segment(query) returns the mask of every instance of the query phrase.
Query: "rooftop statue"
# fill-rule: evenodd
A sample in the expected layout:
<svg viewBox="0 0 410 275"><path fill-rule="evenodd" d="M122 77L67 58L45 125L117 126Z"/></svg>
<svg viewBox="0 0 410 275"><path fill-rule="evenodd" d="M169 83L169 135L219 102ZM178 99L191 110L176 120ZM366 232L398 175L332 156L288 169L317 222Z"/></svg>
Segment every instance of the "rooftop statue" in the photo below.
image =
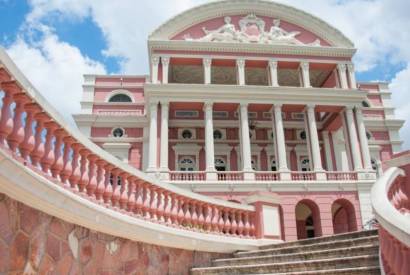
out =
<svg viewBox="0 0 410 275"><path fill-rule="evenodd" d="M224 18L225 24L214 30L209 30L204 27L202 29L205 35L202 37L195 39L188 35L184 36L185 40L191 41L208 42L232 42L249 43L272 44L308 45L309 46L320 46L320 40L318 39L311 43L305 44L296 38L301 33L298 31L293 31L289 32L280 27L281 22L280 19L274 19L273 24L268 32L265 31L265 23L263 19L259 18L254 14L250 14L239 21L240 30L236 30L235 26L232 22L231 17L228 16Z"/></svg>

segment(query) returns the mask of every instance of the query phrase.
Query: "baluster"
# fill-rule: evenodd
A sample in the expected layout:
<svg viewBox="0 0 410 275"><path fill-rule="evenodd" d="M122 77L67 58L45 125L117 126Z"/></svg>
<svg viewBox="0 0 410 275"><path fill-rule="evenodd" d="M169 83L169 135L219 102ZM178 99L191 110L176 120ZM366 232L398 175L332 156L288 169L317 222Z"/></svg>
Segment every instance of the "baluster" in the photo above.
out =
<svg viewBox="0 0 410 275"><path fill-rule="evenodd" d="M112 205L112 206L116 207L118 202L119 202L121 194L120 190L119 181L119 175L120 171L118 168L114 168L112 172L112 183L113 191L111 199Z"/></svg>
<svg viewBox="0 0 410 275"><path fill-rule="evenodd" d="M231 218L232 216L231 227L230 225L231 229L230 230L231 234L236 235L237 235L238 224L237 221L237 213L233 210L231 210Z"/></svg>
<svg viewBox="0 0 410 275"><path fill-rule="evenodd" d="M175 194L171 193L171 199L172 203L170 219L171 220L171 224L174 225L178 224L178 198Z"/></svg>
<svg viewBox="0 0 410 275"><path fill-rule="evenodd" d="M197 205L196 201L192 201L191 204L191 222L194 229L196 229L198 224L198 218L197 209Z"/></svg>
<svg viewBox="0 0 410 275"><path fill-rule="evenodd" d="M199 202L198 203L197 211L198 213L198 225L201 231L202 230L204 229L204 225L205 221L204 213L205 209L204 211L205 205L203 203Z"/></svg>
<svg viewBox="0 0 410 275"><path fill-rule="evenodd" d="M57 128L58 126L53 122L47 122L46 121L45 126L47 130L46 139L44 147L44 154L40 162L43 172L47 174L48 173L50 172L50 168L53 163L55 158L53 148L52 149L53 145L52 143L54 136L54 132Z"/></svg>
<svg viewBox="0 0 410 275"><path fill-rule="evenodd" d="M63 138L66 133L63 129L59 129L55 131L55 133L56 139L54 149L55 160L51 167L51 173L53 177L53 178L57 178L60 173L62 170L64 165L64 161L62 151ZM65 147L64 150L65 152Z"/></svg>
<svg viewBox="0 0 410 275"><path fill-rule="evenodd" d="M96 163L98 156L94 154L89 154L91 155L88 155L89 180L86 186L87 194L89 196L93 198L95 197L95 191L97 187L97 182L96 167L97 169Z"/></svg>
<svg viewBox="0 0 410 275"><path fill-rule="evenodd" d="M158 203L157 205L157 209L156 214L157 212L158 221L162 223L165 222L164 215L163 217L164 211L164 209L163 209L165 205L163 199L163 190L161 189L157 189L157 199Z"/></svg>
<svg viewBox="0 0 410 275"><path fill-rule="evenodd" d="M20 145L19 150L22 158L27 162L30 154L34 149L35 143L35 138L33 132L33 128L34 116L39 112L39 108L37 104L35 103L29 103L25 105L26 114L27 114L25 127L24 132L24 137L23 141Z"/></svg>
<svg viewBox="0 0 410 275"><path fill-rule="evenodd" d="M97 201L100 202L103 200L103 196L105 189L105 172L104 168L107 163L103 160L102 159L98 159L96 162L97 168L97 186L95 192L95 196Z"/></svg>
<svg viewBox="0 0 410 275"><path fill-rule="evenodd" d="M64 146L64 148L62 160L63 160L63 165L60 174L60 178L62 183L65 187L69 187L69 183L68 180L70 176L72 173L72 164L70 158L71 147L74 142L73 138L71 136L67 136L63 138Z"/></svg>
<svg viewBox="0 0 410 275"><path fill-rule="evenodd" d="M150 206L150 194L149 183L145 183L144 181L143 186L143 202L142 209L143 217L146 217L144 218L148 219L150 218L150 214L149 210Z"/></svg>
<svg viewBox="0 0 410 275"><path fill-rule="evenodd" d="M185 202L185 198L183 197L178 197L178 215L177 217L178 225L183 225L184 221L185 214L184 213L184 208L186 207Z"/></svg>
<svg viewBox="0 0 410 275"><path fill-rule="evenodd" d="M207 204L205 204L205 212L204 229L206 231L212 231L211 225L212 227L213 210L211 206Z"/></svg>
<svg viewBox="0 0 410 275"><path fill-rule="evenodd" d="M218 208L218 217L219 215L218 224L218 231L222 233L226 233L224 231L224 227L225 223L226 213L225 213L223 208Z"/></svg>
<svg viewBox="0 0 410 275"><path fill-rule="evenodd" d="M36 114L34 117L36 121L35 136L35 143L34 148L30 155L32 164L33 166L38 167L39 165L40 159L43 157L44 153L44 144L42 135L43 133L45 121L49 120L48 119L48 116L43 112Z"/></svg>
<svg viewBox="0 0 410 275"><path fill-rule="evenodd" d="M128 190L127 209L129 212L133 213L135 208L136 198L136 181L137 181L136 177L132 176L130 176L127 178L128 186L129 186Z"/></svg>
<svg viewBox="0 0 410 275"><path fill-rule="evenodd" d="M1 110L0 127L0 145L5 146L6 137L12 132L13 128L13 120L11 108L11 104L13 103L13 96L21 91L21 90L14 81L2 82L1 86L5 93Z"/></svg>
<svg viewBox="0 0 410 275"><path fill-rule="evenodd" d="M156 190L157 192L156 187L151 187L150 190L150 197L151 199L149 209L150 214L150 218L153 220L157 220L158 219L157 214L157 208L158 200Z"/></svg>
<svg viewBox="0 0 410 275"><path fill-rule="evenodd" d="M212 211L213 213L212 218L213 216L212 221L212 231L219 232L220 232L219 223L219 210L216 206L212 206Z"/></svg>
<svg viewBox="0 0 410 275"><path fill-rule="evenodd" d="M137 190L136 194L137 198L136 197L135 213L142 216L142 211L144 200L143 202L144 194L143 183L142 181L138 179L137 182Z"/></svg>
<svg viewBox="0 0 410 275"><path fill-rule="evenodd" d="M103 200L105 204L109 204L109 203L111 200L113 192L112 184L111 180L113 167L111 164L107 164L105 167L104 187Z"/></svg>
<svg viewBox="0 0 410 275"><path fill-rule="evenodd" d="M7 141L10 149L13 153L16 153L16 150L19 145L23 142L24 138L24 129L22 121L22 116L25 110L25 105L29 100L25 94L23 93L16 93L18 94L14 94L13 98L16 102L16 106L14 112L13 128L11 134L7 137Z"/></svg>
<svg viewBox="0 0 410 275"><path fill-rule="evenodd" d="M191 214L192 209L191 202L189 199L186 199L185 202L184 216L184 220L188 227L192 225L192 219L191 221L192 212Z"/></svg>
<svg viewBox="0 0 410 275"><path fill-rule="evenodd" d="M242 211L238 211L238 235L241 236L243 235L244 229L243 214L243 212Z"/></svg>
<svg viewBox="0 0 410 275"><path fill-rule="evenodd" d="M170 192L164 190L163 194L164 196L164 213L163 211L164 220L166 224L170 224L170 220L172 205L172 200L170 194Z"/></svg>
<svg viewBox="0 0 410 275"><path fill-rule="evenodd" d="M126 209L127 204L128 200L128 183L127 178L128 174L126 172L122 172L119 176L121 180L120 197L119 201L120 209Z"/></svg>
<svg viewBox="0 0 410 275"><path fill-rule="evenodd" d="M256 229L255 228L255 222L254 215L256 214L252 213L249 217L250 225L250 236L253 236L251 237L255 236Z"/></svg>
<svg viewBox="0 0 410 275"><path fill-rule="evenodd" d="M247 210L244 214L244 232L243 230L244 236L250 236L250 231L251 227L249 221L249 213Z"/></svg>
<svg viewBox="0 0 410 275"><path fill-rule="evenodd" d="M75 191L79 191L79 183L81 176L81 167L79 161L80 157L80 153L79 152L82 148L81 144L77 143L73 143L75 144L72 144L73 154L71 165L72 169L72 173L69 177L70 184L71 188Z"/></svg>
<svg viewBox="0 0 410 275"><path fill-rule="evenodd" d="M79 191L80 192L84 192L85 188L89 181L89 176L87 164L87 160L88 156L90 153L88 149L87 149L81 148L83 149L80 149L79 153L81 157L80 162L80 171L81 171L80 175L81 175L78 183Z"/></svg>

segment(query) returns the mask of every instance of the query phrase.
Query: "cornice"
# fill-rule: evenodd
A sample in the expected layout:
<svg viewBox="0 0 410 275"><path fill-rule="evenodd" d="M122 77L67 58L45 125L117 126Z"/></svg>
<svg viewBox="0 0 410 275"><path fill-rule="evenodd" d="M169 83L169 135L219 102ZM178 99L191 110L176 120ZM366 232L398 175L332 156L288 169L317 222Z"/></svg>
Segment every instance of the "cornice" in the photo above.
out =
<svg viewBox="0 0 410 275"><path fill-rule="evenodd" d="M325 47L286 45L272 45L262 44L240 43L207 42L188 41L178 40L149 40L148 45L151 56L154 52L164 50L182 50L192 52L219 52L244 53L242 52L257 54L277 54L284 55L317 56L351 58L357 50L353 48Z"/></svg>

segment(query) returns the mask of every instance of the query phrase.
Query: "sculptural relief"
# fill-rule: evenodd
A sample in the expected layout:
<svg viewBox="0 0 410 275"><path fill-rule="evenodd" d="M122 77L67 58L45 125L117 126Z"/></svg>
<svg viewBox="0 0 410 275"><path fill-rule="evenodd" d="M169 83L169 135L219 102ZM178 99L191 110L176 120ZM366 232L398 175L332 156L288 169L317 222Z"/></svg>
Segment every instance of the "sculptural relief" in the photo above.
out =
<svg viewBox="0 0 410 275"><path fill-rule="evenodd" d="M248 43L271 44L303 45L312 46L321 46L319 38L311 43L306 44L297 39L297 36L301 33L298 31L291 31L289 32L280 27L281 22L280 19L274 19L271 27L269 31L265 31L265 21L254 14L250 14L239 21L240 30L237 30L230 17L228 16L224 18L225 24L214 30L209 30L203 27L204 36L196 39L190 37L190 35L186 35L184 38L188 41L213 42L229 42Z"/></svg>

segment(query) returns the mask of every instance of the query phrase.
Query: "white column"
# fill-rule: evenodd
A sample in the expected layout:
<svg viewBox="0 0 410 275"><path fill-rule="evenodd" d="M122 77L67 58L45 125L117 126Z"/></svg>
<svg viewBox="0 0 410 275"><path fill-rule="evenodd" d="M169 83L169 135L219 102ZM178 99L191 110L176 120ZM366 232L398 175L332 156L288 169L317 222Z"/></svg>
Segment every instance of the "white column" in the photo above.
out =
<svg viewBox="0 0 410 275"><path fill-rule="evenodd" d="M243 59L238 59L236 62L237 66L238 84L241 85L245 85L245 60Z"/></svg>
<svg viewBox="0 0 410 275"><path fill-rule="evenodd" d="M300 65L302 71L302 75L303 87L307 88L311 87L310 78L309 67L309 63L307 62L302 62Z"/></svg>
<svg viewBox="0 0 410 275"><path fill-rule="evenodd" d="M362 111L360 107L356 107L355 109L356 115L356 120L359 133L360 146L361 148L363 159L364 166L366 170L371 171L372 171L372 167L370 154L367 136L365 127L363 119Z"/></svg>
<svg viewBox="0 0 410 275"><path fill-rule="evenodd" d="M354 66L351 62L350 64L347 64L347 70L349 75L350 85L351 89L357 89L356 77L355 76Z"/></svg>
<svg viewBox="0 0 410 275"><path fill-rule="evenodd" d="M274 110L273 114L274 118L275 126L275 131L276 135L275 136L276 140L277 152L277 157L276 161L277 161L279 166L278 171L281 172L288 172L289 170L287 165L286 152L286 147L282 115L282 105L280 104L275 104L273 108Z"/></svg>
<svg viewBox="0 0 410 275"><path fill-rule="evenodd" d="M337 66L340 82L341 88L344 89L348 89L347 77L346 72L346 64L338 64Z"/></svg>
<svg viewBox="0 0 410 275"><path fill-rule="evenodd" d="M246 103L241 103L240 106L240 113L241 133L241 137L242 145L241 143L242 151L242 158L243 170L244 172L248 172L248 175L245 174L247 177L247 179L251 179L253 174L249 176L249 172L253 172L252 171L251 156L251 152L250 139L249 132L248 111L248 104Z"/></svg>
<svg viewBox="0 0 410 275"><path fill-rule="evenodd" d="M205 58L203 59L204 77L204 83L207 84L211 84L211 69L212 59L210 58Z"/></svg>
<svg viewBox="0 0 410 275"><path fill-rule="evenodd" d="M360 150L357 139L357 133L355 123L353 117L353 113L352 108L351 106L347 106L345 111L346 115L346 121L349 134L350 145L352 158L353 158L353 162L354 170L358 171L362 169L362 166L360 154Z"/></svg>
<svg viewBox="0 0 410 275"><path fill-rule="evenodd" d="M214 133L213 126L213 103L211 102L207 102L204 104L205 120L205 142L206 162L207 179L212 180L216 179L215 167L214 154L214 142L213 131Z"/></svg>
<svg viewBox="0 0 410 275"><path fill-rule="evenodd" d="M307 105L307 114L309 130L312 155L314 167L314 171L318 172L323 171L321 159L319 142L318 137L315 114L313 105Z"/></svg>
<svg viewBox="0 0 410 275"><path fill-rule="evenodd" d="M149 108L150 114L150 118L149 139L149 149L148 162L148 166L147 171L152 172L156 171L157 165L157 111L158 103L156 102L151 102Z"/></svg>
<svg viewBox="0 0 410 275"><path fill-rule="evenodd" d="M329 137L329 131L322 131L323 140L324 144L324 151L326 158L327 171L333 171L333 162L331 149Z"/></svg>
<svg viewBox="0 0 410 275"><path fill-rule="evenodd" d="M166 174L164 175L168 175L168 169L169 171L168 162L168 142L169 144L168 136L168 132L169 130L168 125L169 107L169 103L167 102L161 102L161 130L160 157L160 170Z"/></svg>
<svg viewBox="0 0 410 275"><path fill-rule="evenodd" d="M169 73L169 64L170 58L168 57L161 57L162 69L162 82L163 84L167 84L168 83Z"/></svg>
<svg viewBox="0 0 410 275"><path fill-rule="evenodd" d="M153 84L157 84L158 82L158 73L159 57L157 56L152 56L151 59L151 66L152 70L151 77L151 81Z"/></svg>
<svg viewBox="0 0 410 275"><path fill-rule="evenodd" d="M276 60L270 60L269 63L269 69L271 82L271 86L276 87L278 87L279 86L278 81L278 73L277 68L278 64Z"/></svg>

